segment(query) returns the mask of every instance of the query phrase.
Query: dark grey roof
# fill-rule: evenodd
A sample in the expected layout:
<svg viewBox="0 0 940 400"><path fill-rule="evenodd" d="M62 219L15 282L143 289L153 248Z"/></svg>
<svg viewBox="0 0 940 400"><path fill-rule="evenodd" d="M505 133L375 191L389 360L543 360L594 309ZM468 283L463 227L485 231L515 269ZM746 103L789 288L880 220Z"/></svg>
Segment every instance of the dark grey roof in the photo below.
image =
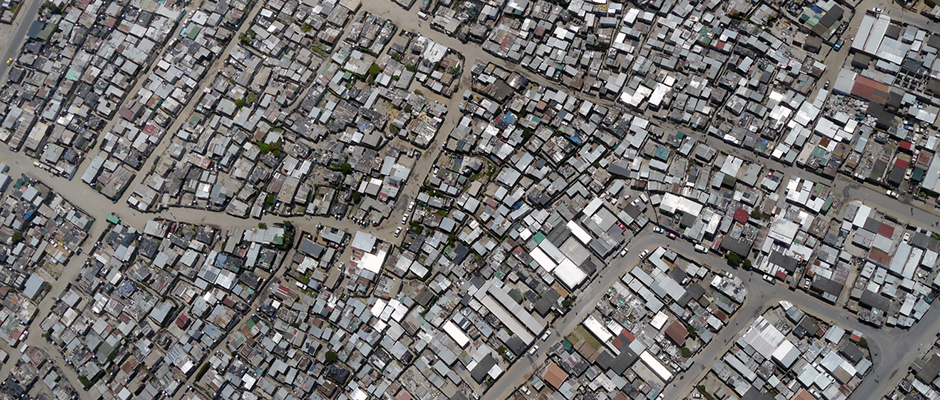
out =
<svg viewBox="0 0 940 400"><path fill-rule="evenodd" d="M551 307L555 304L560 296L554 289L550 289L543 293L541 298L536 302L534 308L536 312L541 316L545 316L551 311Z"/></svg>
<svg viewBox="0 0 940 400"><path fill-rule="evenodd" d="M776 251L772 251L770 258L770 262L783 268L789 273L793 274L799 261L797 259L785 255Z"/></svg>
<svg viewBox="0 0 940 400"><path fill-rule="evenodd" d="M774 400L774 398L768 394L762 392L758 389L752 386L751 386L749 390L741 397L741 400Z"/></svg>
<svg viewBox="0 0 940 400"><path fill-rule="evenodd" d="M871 308L875 308L884 311L888 311L890 308L892 300L877 293L867 290L865 290L860 298L859 303L864 306Z"/></svg>
<svg viewBox="0 0 940 400"><path fill-rule="evenodd" d="M881 222L870 217L865 220L863 227L863 228L868 231L873 233L877 233L880 227L881 223Z"/></svg>
<svg viewBox="0 0 940 400"><path fill-rule="evenodd" d="M749 255L752 244L751 242L739 240L734 238L726 237L722 240L721 247L724 250L733 252L739 255L745 256Z"/></svg>
<svg viewBox="0 0 940 400"><path fill-rule="evenodd" d="M612 364L614 360L614 356L606 349L602 349L602 351L595 361L595 362L602 370L606 371L610 369Z"/></svg>
<svg viewBox="0 0 940 400"><path fill-rule="evenodd" d="M496 360L492 356L491 354L487 354L471 371L471 376L477 383L482 383L490 369L496 364Z"/></svg>
<svg viewBox="0 0 940 400"><path fill-rule="evenodd" d="M844 285L837 282L827 278L820 276L816 276L813 281L811 288L816 291L821 292L832 294L834 296L839 296Z"/></svg>
<svg viewBox="0 0 940 400"><path fill-rule="evenodd" d="M858 363L864 356L864 352L856 345L854 343L848 342L846 346L840 351L840 354L850 361L853 365Z"/></svg>
<svg viewBox="0 0 940 400"><path fill-rule="evenodd" d="M505 342L506 347L516 356L521 356L525 353L527 345L521 339L516 336L512 336L510 339Z"/></svg>
<svg viewBox="0 0 940 400"><path fill-rule="evenodd" d="M639 356L629 348L629 347L625 345L620 348L621 353L614 359L611 365L611 369L618 375L622 375L626 369L633 365L633 364Z"/></svg>
<svg viewBox="0 0 940 400"><path fill-rule="evenodd" d="M922 359L915 363L916 375L917 379L927 384L931 383L940 373L940 356L933 354L931 358L926 361Z"/></svg>

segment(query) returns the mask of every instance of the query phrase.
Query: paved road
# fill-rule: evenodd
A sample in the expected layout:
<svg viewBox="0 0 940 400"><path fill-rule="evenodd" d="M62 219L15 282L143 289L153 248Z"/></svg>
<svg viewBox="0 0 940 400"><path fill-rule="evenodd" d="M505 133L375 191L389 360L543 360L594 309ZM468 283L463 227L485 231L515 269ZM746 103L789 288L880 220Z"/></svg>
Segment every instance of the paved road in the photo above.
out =
<svg viewBox="0 0 940 400"><path fill-rule="evenodd" d="M7 44L0 61L0 82L6 82L6 76L10 67L6 62L11 58L17 57L26 38L26 34L33 21L35 21L38 15L38 11L43 1L25 1L27 9L20 11L20 15L16 15L17 26L12 36L12 41Z"/></svg>

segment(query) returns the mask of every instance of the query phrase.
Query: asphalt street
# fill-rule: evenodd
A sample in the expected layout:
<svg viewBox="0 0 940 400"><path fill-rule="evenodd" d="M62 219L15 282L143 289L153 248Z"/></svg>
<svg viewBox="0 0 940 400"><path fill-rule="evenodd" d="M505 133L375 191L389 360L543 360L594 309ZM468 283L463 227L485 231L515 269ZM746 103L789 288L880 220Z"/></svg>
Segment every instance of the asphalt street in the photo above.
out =
<svg viewBox="0 0 940 400"><path fill-rule="evenodd" d="M12 40L6 47L0 60L3 60L0 64L0 82L6 82L6 77L11 65L7 65L7 60L17 58L32 22L36 20L42 1L25 1L26 9L22 11L20 15L17 15L15 22L17 25L12 36Z"/></svg>

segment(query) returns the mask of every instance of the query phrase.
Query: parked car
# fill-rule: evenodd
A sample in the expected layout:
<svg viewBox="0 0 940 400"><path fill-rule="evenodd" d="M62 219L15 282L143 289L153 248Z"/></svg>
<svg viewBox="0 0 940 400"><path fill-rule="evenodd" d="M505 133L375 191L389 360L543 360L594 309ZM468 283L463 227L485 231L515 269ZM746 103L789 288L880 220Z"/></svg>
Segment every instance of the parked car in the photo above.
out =
<svg viewBox="0 0 940 400"><path fill-rule="evenodd" d="M769 283L774 284L774 277L770 275L763 275L763 279Z"/></svg>
<svg viewBox="0 0 940 400"><path fill-rule="evenodd" d="M394 235L395 237L399 237L399 236L402 231L402 227L399 227L395 230Z"/></svg>
<svg viewBox="0 0 940 400"><path fill-rule="evenodd" d="M627 253L629 248L625 247L621 250L620 255L620 257L622 257L626 256Z"/></svg>
<svg viewBox="0 0 940 400"><path fill-rule="evenodd" d="M407 211L409 212L413 211L414 205L415 207L415 202L413 201L411 201L408 207Z"/></svg>
<svg viewBox="0 0 940 400"><path fill-rule="evenodd" d="M824 85L824 89L828 89L830 85L830 81L827 80Z"/></svg>
<svg viewBox="0 0 940 400"><path fill-rule="evenodd" d="M538 352L539 346L537 345L533 345L531 349L530 349L528 354L530 355L534 355L537 350Z"/></svg>
<svg viewBox="0 0 940 400"><path fill-rule="evenodd" d="M897 192L892 190L887 190L886 193L889 196L893 198L897 199L899 196Z"/></svg>
<svg viewBox="0 0 940 400"><path fill-rule="evenodd" d="M909 241L911 237L911 233L909 232L905 232L903 240L905 242L909 242Z"/></svg>
<svg viewBox="0 0 940 400"><path fill-rule="evenodd" d="M654 227L653 230L654 233L664 233L664 229L660 227L656 226L658 227Z"/></svg>
<svg viewBox="0 0 940 400"><path fill-rule="evenodd" d="M701 253L707 253L708 251L708 249L704 246L700 244L694 246L694 250Z"/></svg>
<svg viewBox="0 0 940 400"><path fill-rule="evenodd" d="M671 232L669 232L665 235L669 238L675 240L676 238L676 237L675 233Z"/></svg>
<svg viewBox="0 0 940 400"><path fill-rule="evenodd" d="M551 330L546 330L541 337L542 342L543 341L547 340L551 333Z"/></svg>
<svg viewBox="0 0 940 400"><path fill-rule="evenodd" d="M409 214L407 213L405 213L402 218L402 224L406 224L408 220Z"/></svg>
<svg viewBox="0 0 940 400"><path fill-rule="evenodd" d="M641 251L640 257L641 259L645 259L649 253L649 251L648 249L644 249L642 253Z"/></svg>

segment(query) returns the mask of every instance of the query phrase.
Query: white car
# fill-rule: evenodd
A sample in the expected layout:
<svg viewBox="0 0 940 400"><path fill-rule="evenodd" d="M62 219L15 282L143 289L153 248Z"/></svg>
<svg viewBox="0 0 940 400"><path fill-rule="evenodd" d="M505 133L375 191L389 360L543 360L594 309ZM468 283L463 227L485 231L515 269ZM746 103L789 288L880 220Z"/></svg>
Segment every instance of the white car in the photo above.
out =
<svg viewBox="0 0 940 400"><path fill-rule="evenodd" d="M629 248L624 247L620 253L620 257L623 257L627 255L628 249Z"/></svg>
<svg viewBox="0 0 940 400"><path fill-rule="evenodd" d="M543 334L541 338L542 341L544 341L548 339L551 334L551 330L546 330Z"/></svg>
<svg viewBox="0 0 940 400"><path fill-rule="evenodd" d="M889 196L893 198L897 199L899 196L897 192L892 190L887 190L886 193Z"/></svg>
<svg viewBox="0 0 940 400"><path fill-rule="evenodd" d="M707 253L708 251L708 249L704 246L700 244L694 246L694 250L701 253Z"/></svg>
<svg viewBox="0 0 940 400"><path fill-rule="evenodd" d="M909 232L905 232L903 240L905 242L909 242L909 241L911 237L911 233Z"/></svg>
<svg viewBox="0 0 940 400"><path fill-rule="evenodd" d="M645 259L648 254L649 254L649 250L647 249L645 249L640 255L640 259Z"/></svg>
<svg viewBox="0 0 940 400"><path fill-rule="evenodd" d="M405 213L402 218L402 224L406 224L408 219L409 215L408 213Z"/></svg>
<svg viewBox="0 0 940 400"><path fill-rule="evenodd" d="M530 355L534 355L537 350L538 352L539 346L537 345L533 345L531 349L530 349L528 354Z"/></svg>
<svg viewBox="0 0 940 400"><path fill-rule="evenodd" d="M769 283L774 284L774 277L770 275L763 275L763 279Z"/></svg>
<svg viewBox="0 0 940 400"><path fill-rule="evenodd" d="M413 200L409 205L407 211L410 212L412 211L415 205L415 203Z"/></svg>
<svg viewBox="0 0 940 400"><path fill-rule="evenodd" d="M395 237L399 237L402 231L402 227L399 227L395 230L394 235Z"/></svg>

